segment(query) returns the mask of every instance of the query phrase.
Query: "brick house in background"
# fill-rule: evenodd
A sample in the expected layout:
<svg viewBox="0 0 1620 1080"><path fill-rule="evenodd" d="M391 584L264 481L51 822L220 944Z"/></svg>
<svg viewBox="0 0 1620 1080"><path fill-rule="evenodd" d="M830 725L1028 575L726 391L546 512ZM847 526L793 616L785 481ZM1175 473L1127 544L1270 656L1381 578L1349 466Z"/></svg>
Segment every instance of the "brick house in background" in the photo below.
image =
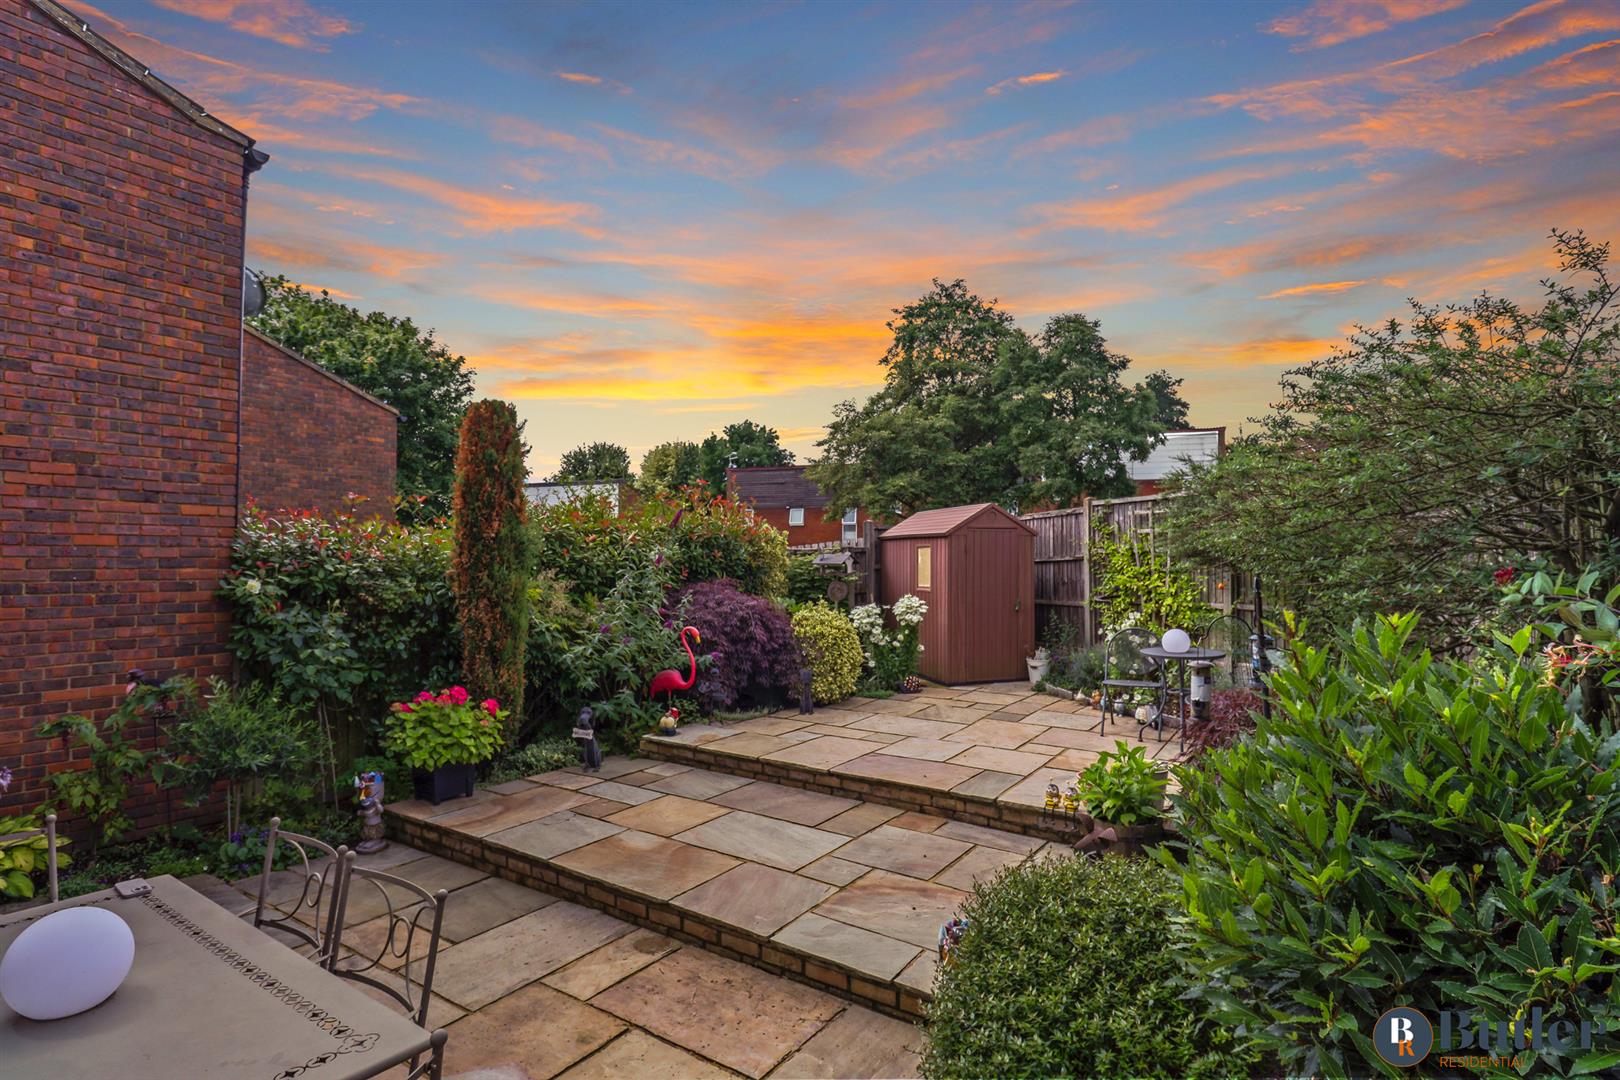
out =
<svg viewBox="0 0 1620 1080"><path fill-rule="evenodd" d="M818 486L806 476L806 465L777 466L733 468L727 470L727 496L750 507L758 518L787 533L789 546L837 542L852 544L861 536L861 527L868 518L860 508L844 508L839 516L830 521L824 519L830 502Z"/></svg>
<svg viewBox="0 0 1620 1080"><path fill-rule="evenodd" d="M128 669L200 677L230 675L229 616L215 592L228 563L245 481L296 494L383 485L382 444L392 445L394 417L258 340L245 354L242 314L244 226L249 175L267 160L250 137L220 122L51 0L0 0L0 399L0 763L16 773L0 811L32 806L45 795L44 774L67 767L66 750L33 735L39 721L71 711L102 713L118 703ZM157 823L164 811L159 801L135 799L128 811L139 828ZM276 380L304 386L265 409L256 404ZM327 469L363 459L368 478L333 478Z"/></svg>

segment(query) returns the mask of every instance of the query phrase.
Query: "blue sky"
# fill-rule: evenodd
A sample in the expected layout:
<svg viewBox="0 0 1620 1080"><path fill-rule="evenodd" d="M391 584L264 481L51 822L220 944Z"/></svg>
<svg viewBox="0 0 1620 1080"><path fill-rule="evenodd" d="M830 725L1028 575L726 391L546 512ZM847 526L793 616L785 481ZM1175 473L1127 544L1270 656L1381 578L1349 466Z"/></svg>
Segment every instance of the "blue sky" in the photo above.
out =
<svg viewBox="0 0 1620 1080"><path fill-rule="evenodd" d="M1551 267L1548 229L1578 227L1603 240L1620 233L1620 0L1047 4L677 4L339 3L326 0L68 0L92 26L253 137L272 159L252 181L249 264L428 325L477 367L479 391L517 401L540 474L577 442L607 437L640 452L667 438L696 438L744 415L777 426L800 458L809 456L834 401L867 395L879 380L889 310L925 292L932 277L962 278L1036 330L1052 313L1084 311L1142 373L1161 366L1184 378L1195 423L1236 425L1265 408L1282 370L1328 351L1351 327L1402 313L1406 297L1460 301L1484 288L1528 297Z"/></svg>

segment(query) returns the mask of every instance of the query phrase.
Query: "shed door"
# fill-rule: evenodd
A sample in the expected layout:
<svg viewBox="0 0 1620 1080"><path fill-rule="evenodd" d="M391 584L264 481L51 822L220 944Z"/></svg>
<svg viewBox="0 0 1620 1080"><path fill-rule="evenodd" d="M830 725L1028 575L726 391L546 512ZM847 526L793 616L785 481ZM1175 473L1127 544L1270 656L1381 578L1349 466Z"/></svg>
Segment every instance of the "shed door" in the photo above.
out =
<svg viewBox="0 0 1620 1080"><path fill-rule="evenodd" d="M959 533L953 548L953 560L967 554L968 569L953 573L953 584L966 592L966 623L970 630L963 643L965 678L973 682L1027 679L1026 658L1033 650L1033 566L1027 534L1015 529L976 529Z"/></svg>

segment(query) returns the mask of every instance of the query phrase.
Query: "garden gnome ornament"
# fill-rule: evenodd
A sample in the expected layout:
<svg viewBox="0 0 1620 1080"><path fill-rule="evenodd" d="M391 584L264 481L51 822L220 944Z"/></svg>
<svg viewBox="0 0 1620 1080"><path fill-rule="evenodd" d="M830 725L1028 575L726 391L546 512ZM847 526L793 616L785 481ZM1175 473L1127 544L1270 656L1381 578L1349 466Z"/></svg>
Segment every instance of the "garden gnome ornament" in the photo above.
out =
<svg viewBox="0 0 1620 1080"><path fill-rule="evenodd" d="M583 772L599 772L602 764L602 755L596 736L593 719L594 714L592 708L586 707L581 709L576 725L571 732L572 736L580 745Z"/></svg>
<svg viewBox="0 0 1620 1080"><path fill-rule="evenodd" d="M381 772L369 771L355 776L354 783L359 800L358 813L361 819L361 840L354 849L360 854L370 854L378 852L387 847L382 812L384 793L384 780Z"/></svg>
<svg viewBox="0 0 1620 1080"><path fill-rule="evenodd" d="M661 735L670 736L678 734L679 708L671 706L668 710L660 719L658 727Z"/></svg>

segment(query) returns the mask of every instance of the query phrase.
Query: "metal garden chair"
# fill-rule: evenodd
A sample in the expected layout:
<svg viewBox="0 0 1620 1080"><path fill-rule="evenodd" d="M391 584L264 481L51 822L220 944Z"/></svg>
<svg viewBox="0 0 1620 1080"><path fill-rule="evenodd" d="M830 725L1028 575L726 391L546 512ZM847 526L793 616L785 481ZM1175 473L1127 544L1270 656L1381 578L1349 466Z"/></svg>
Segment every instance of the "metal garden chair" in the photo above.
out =
<svg viewBox="0 0 1620 1080"><path fill-rule="evenodd" d="M1103 705L1099 733L1106 734L1108 718L1126 715L1118 711L1127 699L1136 697L1138 692L1147 691L1157 700L1163 696L1164 677L1161 665L1142 654L1141 649L1159 644L1157 636L1144 628L1130 627L1116 632L1108 641L1105 658L1105 676L1102 681Z"/></svg>
<svg viewBox="0 0 1620 1080"><path fill-rule="evenodd" d="M53 812L45 815L43 828L20 831L0 836L0 849L10 848L25 845L34 846L34 842L41 838L45 840L44 852L48 874L48 887L50 902L55 903L59 901L59 890L56 829L57 817Z"/></svg>
<svg viewBox="0 0 1620 1080"><path fill-rule="evenodd" d="M1196 642L1198 646L1227 652L1227 659L1215 663L1212 669L1214 688L1249 689L1252 667L1251 644L1252 627L1244 618L1235 614L1225 614L1215 618L1203 628Z"/></svg>
<svg viewBox="0 0 1620 1080"><path fill-rule="evenodd" d="M308 958L327 968L335 954L335 928L342 885L344 856L350 854L345 845L335 848L316 838L281 830L279 816L270 821L253 925L257 928L267 928L288 934L313 948ZM289 845L297 852L298 864L285 872L300 889L286 912L279 912L271 896L272 889L281 890L283 879L275 879L273 868L277 847L281 842ZM312 862L311 850L319 853Z"/></svg>
<svg viewBox="0 0 1620 1080"><path fill-rule="evenodd" d="M329 968L335 975L371 986L398 1003L417 1026L426 1027L447 891L442 889L432 893L415 883L392 874L355 865L356 852L344 852L340 896L336 911L332 959ZM344 924L358 897L381 901L386 924L380 943L357 943ZM440 1080L446 1032L433 1030L433 1042L426 1062L412 1058L406 1080Z"/></svg>

